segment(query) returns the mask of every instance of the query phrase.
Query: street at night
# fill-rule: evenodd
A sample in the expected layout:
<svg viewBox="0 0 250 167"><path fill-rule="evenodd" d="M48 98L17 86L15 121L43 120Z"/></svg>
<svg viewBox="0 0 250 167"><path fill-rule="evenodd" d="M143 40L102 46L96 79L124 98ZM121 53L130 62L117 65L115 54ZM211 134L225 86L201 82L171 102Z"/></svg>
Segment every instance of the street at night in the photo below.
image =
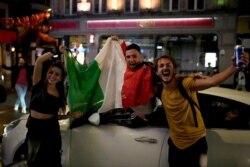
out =
<svg viewBox="0 0 250 167"><path fill-rule="evenodd" d="M16 98L16 94L17 93L13 92L8 93L8 94L6 102L0 104L0 133L3 134L4 130L4 125L7 124L23 115L23 112L22 114L20 109L18 112L14 111L14 108L13 108ZM26 98L28 102L28 99L29 97ZM1 158L0 156L0 162L1 160L2 156ZM0 166L1 167L1 163ZM0 146L1 147L1 144ZM0 150L1 152L1 149Z"/></svg>
<svg viewBox="0 0 250 167"><path fill-rule="evenodd" d="M24 114L20 112L22 111L20 110L17 112L14 111L14 105L16 98L16 93L14 92L10 92L12 93L8 93L8 94L6 102L0 104L0 131L2 135L4 128L4 124L10 123L12 121L18 118ZM25 98L28 100L29 97Z"/></svg>

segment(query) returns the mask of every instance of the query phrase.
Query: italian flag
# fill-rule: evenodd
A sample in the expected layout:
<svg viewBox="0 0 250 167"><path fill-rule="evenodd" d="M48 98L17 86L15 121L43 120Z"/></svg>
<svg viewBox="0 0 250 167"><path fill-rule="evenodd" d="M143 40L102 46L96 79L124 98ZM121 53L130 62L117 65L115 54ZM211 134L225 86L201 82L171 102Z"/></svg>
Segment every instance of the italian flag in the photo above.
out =
<svg viewBox="0 0 250 167"><path fill-rule="evenodd" d="M118 41L115 41L110 38L108 38L104 46L100 51L91 64L87 67L84 66L77 61L76 60L71 52L67 53L66 63L68 75L69 89L69 103L70 111L73 112L79 111L84 112L99 112L99 113L108 111L108 110L116 108L121 108L122 106L121 91L123 83L124 73L126 69L126 64L123 52L121 46Z"/></svg>
<svg viewBox="0 0 250 167"><path fill-rule="evenodd" d="M119 42L108 38L105 44L93 61L88 67L86 67L79 63L74 57L71 52L68 52L66 58L66 64L68 73L69 91L69 103L70 111L73 112L80 111L85 113L88 112L94 113L90 116L89 121L94 124L100 124L98 123L93 123L99 120L98 113L106 112L112 109L132 107L140 105L146 105L149 99L152 87L152 68L143 65L135 71L132 71L127 67L122 47ZM91 118L96 119L94 122Z"/></svg>

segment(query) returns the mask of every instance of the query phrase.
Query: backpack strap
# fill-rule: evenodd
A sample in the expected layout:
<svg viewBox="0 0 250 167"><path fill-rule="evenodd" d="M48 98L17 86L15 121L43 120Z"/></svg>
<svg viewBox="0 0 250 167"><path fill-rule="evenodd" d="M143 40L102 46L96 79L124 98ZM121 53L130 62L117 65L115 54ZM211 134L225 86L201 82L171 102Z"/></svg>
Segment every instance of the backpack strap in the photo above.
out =
<svg viewBox="0 0 250 167"><path fill-rule="evenodd" d="M198 123L196 114L195 109L194 105L195 106L200 110L200 108L197 104L197 103L193 101L193 99L189 96L182 83L183 79L184 78L179 78L177 85L180 92L185 99L187 99L191 107L193 116L194 118L195 123L195 127L198 127Z"/></svg>

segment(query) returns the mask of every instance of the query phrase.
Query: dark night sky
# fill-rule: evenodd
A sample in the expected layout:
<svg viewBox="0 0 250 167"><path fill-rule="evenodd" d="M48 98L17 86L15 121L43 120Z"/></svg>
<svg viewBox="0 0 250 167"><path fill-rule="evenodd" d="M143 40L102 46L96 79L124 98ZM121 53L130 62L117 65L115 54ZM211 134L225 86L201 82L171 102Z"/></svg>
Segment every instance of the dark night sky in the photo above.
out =
<svg viewBox="0 0 250 167"><path fill-rule="evenodd" d="M35 13L35 12L31 10L31 4L32 2L44 4L49 4L49 0L0 0L0 2L1 2L9 4L9 16L12 17L17 17L28 16L34 13Z"/></svg>

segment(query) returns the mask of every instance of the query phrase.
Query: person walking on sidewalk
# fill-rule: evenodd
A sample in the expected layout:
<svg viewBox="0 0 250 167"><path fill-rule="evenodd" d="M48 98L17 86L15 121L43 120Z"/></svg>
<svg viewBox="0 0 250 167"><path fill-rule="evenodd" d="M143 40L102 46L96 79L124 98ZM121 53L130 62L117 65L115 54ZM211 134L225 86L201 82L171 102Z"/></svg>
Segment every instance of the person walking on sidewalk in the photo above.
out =
<svg viewBox="0 0 250 167"><path fill-rule="evenodd" d="M15 87L17 94L17 99L14 105L14 110L17 111L19 110L19 106L21 106L22 110L22 113L26 113L26 99L25 99L27 92L29 86L31 82L31 78L32 72L31 66L29 66L26 62L23 57L19 57L17 65L13 67L8 67L5 65L2 67L8 70L12 70L12 86Z"/></svg>

